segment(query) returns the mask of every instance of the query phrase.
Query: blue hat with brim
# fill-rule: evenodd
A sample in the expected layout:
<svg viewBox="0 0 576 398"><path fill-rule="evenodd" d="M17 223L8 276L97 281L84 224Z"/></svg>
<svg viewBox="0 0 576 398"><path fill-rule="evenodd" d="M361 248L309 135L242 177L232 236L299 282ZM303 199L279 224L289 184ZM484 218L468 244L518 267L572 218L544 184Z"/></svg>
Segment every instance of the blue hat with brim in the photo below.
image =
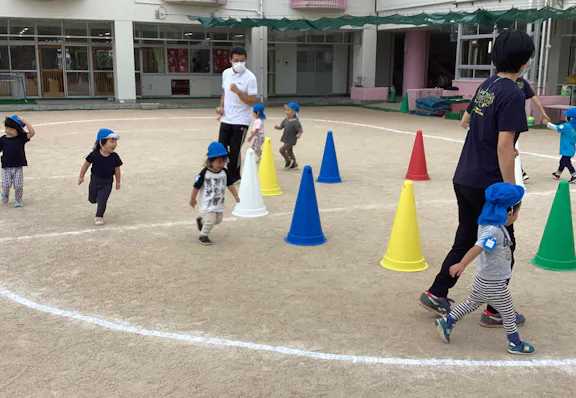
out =
<svg viewBox="0 0 576 398"><path fill-rule="evenodd" d="M21 127L24 128L25 126L25 125L22 121L17 115L7 117L16 123Z"/></svg>
<svg viewBox="0 0 576 398"><path fill-rule="evenodd" d="M570 108L564 112L564 115L571 118L576 118L576 107L571 107L573 108Z"/></svg>
<svg viewBox="0 0 576 398"><path fill-rule="evenodd" d="M299 105L298 104L294 102L291 102L285 105L285 106L292 109L297 113L299 113L300 109Z"/></svg>
<svg viewBox="0 0 576 398"><path fill-rule="evenodd" d="M208 150L207 156L210 160L211 159L224 156L228 156L228 152L223 144L219 142L213 142L209 145Z"/></svg>
<svg viewBox="0 0 576 398"><path fill-rule="evenodd" d="M120 139L120 136L116 133L109 129L100 129L98 132L96 141L95 142L94 149L98 148L98 145L101 140L106 139L114 138L116 139Z"/></svg>
<svg viewBox="0 0 576 398"><path fill-rule="evenodd" d="M264 120L266 119L266 114L265 116L264 109L265 109L263 104L255 104L253 107L253 111L259 113L261 119Z"/></svg>
<svg viewBox="0 0 576 398"><path fill-rule="evenodd" d="M505 225L508 218L508 209L519 203L522 199L524 195L524 188L520 186L501 182L503 183L496 183L488 187L485 192L486 202L478 219L478 225L488 225L501 226Z"/></svg>

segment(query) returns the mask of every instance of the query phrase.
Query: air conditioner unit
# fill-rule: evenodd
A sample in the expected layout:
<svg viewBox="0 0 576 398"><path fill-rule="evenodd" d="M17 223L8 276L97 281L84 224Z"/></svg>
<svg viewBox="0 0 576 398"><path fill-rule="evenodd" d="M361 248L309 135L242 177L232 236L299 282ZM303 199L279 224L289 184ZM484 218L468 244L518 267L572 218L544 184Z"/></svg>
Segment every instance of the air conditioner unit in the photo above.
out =
<svg viewBox="0 0 576 398"><path fill-rule="evenodd" d="M164 0L165 3L177 4L192 5L226 5L228 1L229 0Z"/></svg>

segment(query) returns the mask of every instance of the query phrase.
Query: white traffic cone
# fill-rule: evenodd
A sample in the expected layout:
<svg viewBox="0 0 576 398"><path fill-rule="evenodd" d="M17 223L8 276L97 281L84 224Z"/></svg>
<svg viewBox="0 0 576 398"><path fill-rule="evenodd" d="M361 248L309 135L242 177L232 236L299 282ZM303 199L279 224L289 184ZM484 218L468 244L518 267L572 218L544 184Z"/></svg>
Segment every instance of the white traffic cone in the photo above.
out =
<svg viewBox="0 0 576 398"><path fill-rule="evenodd" d="M523 178L523 175L521 161L519 154L515 159L515 175L516 185L520 186L526 190ZM516 143L515 148L519 151L518 143Z"/></svg>
<svg viewBox="0 0 576 398"><path fill-rule="evenodd" d="M237 203L233 212L232 213L234 216L251 218L264 216L268 214L267 210L264 203L259 180L255 154L253 148L247 150L239 192L240 203Z"/></svg>

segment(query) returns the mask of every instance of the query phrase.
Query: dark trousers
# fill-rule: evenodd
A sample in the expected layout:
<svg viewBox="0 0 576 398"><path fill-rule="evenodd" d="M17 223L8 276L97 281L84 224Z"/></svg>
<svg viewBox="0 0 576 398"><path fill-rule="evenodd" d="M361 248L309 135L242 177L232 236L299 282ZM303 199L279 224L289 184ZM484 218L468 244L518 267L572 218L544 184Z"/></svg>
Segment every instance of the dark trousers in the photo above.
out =
<svg viewBox="0 0 576 398"><path fill-rule="evenodd" d="M245 140L248 129L248 126L244 125L233 125L225 123L221 123L220 126L219 137L218 141L225 146L229 153L230 162L227 167L233 183L241 178L240 172L241 166L241 154L240 152Z"/></svg>
<svg viewBox="0 0 576 398"><path fill-rule="evenodd" d="M106 209L108 199L112 191L113 179L103 179L96 177L92 175L89 186L89 194L88 198L89 202L97 205L96 217L103 217Z"/></svg>
<svg viewBox="0 0 576 398"><path fill-rule="evenodd" d="M449 272L451 266L460 262L464 256L475 244L477 240L478 225L477 221L482 211L485 201L485 190L456 184L454 184L454 188L457 200L459 215L458 213L459 223L454 242L452 248L446 257L438 274L429 290L430 293L439 297L446 298L448 294L449 289L455 285L459 278L457 277L453 278ZM513 225L506 227L511 238L512 244L511 248L512 252L512 268L514 265L514 251L516 246ZM495 314L499 312L489 305L486 309Z"/></svg>
<svg viewBox="0 0 576 398"><path fill-rule="evenodd" d="M563 172L564 168L567 168L571 174L575 174L575 170L571 162L571 157L567 156L562 156L560 160L559 165L558 172L561 173Z"/></svg>

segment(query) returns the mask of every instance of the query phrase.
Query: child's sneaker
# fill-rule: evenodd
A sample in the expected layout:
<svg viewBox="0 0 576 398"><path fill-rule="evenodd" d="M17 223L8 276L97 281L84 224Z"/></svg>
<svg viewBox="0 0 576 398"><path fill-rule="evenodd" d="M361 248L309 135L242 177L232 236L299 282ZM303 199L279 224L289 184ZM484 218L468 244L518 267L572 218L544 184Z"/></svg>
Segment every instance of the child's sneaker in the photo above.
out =
<svg viewBox="0 0 576 398"><path fill-rule="evenodd" d="M523 176L523 180L525 181L529 179L529 177L522 169Z"/></svg>
<svg viewBox="0 0 576 398"><path fill-rule="evenodd" d="M572 175L570 181L569 179L569 183L576 183L576 175Z"/></svg>
<svg viewBox="0 0 576 398"><path fill-rule="evenodd" d="M1 193L0 196L1 194L1 199L2 203L7 204L9 200L8 197L5 197L4 193Z"/></svg>
<svg viewBox="0 0 576 398"><path fill-rule="evenodd" d="M287 168L288 168L292 169L295 163L295 160L294 159L290 159L287 163Z"/></svg>
<svg viewBox="0 0 576 398"><path fill-rule="evenodd" d="M436 320L435 321L436 329L439 335L445 343L450 343L451 331L452 333L453 327L449 327L446 317L443 317Z"/></svg>
<svg viewBox="0 0 576 398"><path fill-rule="evenodd" d="M199 231L202 231L203 227L203 221L202 217L197 217L196 221L197 227Z"/></svg>
<svg viewBox="0 0 576 398"><path fill-rule="evenodd" d="M495 314L491 313L487 310L484 310L481 316L480 323L481 326L489 328L499 328L503 327L503 323L502 318L500 314ZM525 322L525 317L521 314L516 313L516 322L517 326L522 326Z"/></svg>
<svg viewBox="0 0 576 398"><path fill-rule="evenodd" d="M560 179L561 175L558 171L554 172L552 174L555 179Z"/></svg>
<svg viewBox="0 0 576 398"><path fill-rule="evenodd" d="M534 353L535 349L533 346L523 341L522 341L520 345L515 345L515 344L511 342L509 343L508 352L512 354L521 355L530 355Z"/></svg>
<svg viewBox="0 0 576 398"><path fill-rule="evenodd" d="M298 164L294 161L292 161L292 163L290 167L290 169L296 169L298 168Z"/></svg>
<svg viewBox="0 0 576 398"><path fill-rule="evenodd" d="M14 206L15 208L19 207L23 207L23 203L20 201L16 201L14 202Z"/></svg>
<svg viewBox="0 0 576 398"><path fill-rule="evenodd" d="M99 226L104 225L104 221L103 217L95 217L95 225Z"/></svg>
<svg viewBox="0 0 576 398"><path fill-rule="evenodd" d="M440 298L432 295L427 291L423 292L418 301L419 304L428 310L435 313L440 316L446 315L450 312L451 308L451 304L454 300L446 298Z"/></svg>
<svg viewBox="0 0 576 398"><path fill-rule="evenodd" d="M210 240L208 236L200 236L198 239L199 243L203 245L211 245L213 244L211 240Z"/></svg>
<svg viewBox="0 0 576 398"><path fill-rule="evenodd" d="M289 168L291 163L291 162L292 161L288 160L286 161L285 162L285 168Z"/></svg>

